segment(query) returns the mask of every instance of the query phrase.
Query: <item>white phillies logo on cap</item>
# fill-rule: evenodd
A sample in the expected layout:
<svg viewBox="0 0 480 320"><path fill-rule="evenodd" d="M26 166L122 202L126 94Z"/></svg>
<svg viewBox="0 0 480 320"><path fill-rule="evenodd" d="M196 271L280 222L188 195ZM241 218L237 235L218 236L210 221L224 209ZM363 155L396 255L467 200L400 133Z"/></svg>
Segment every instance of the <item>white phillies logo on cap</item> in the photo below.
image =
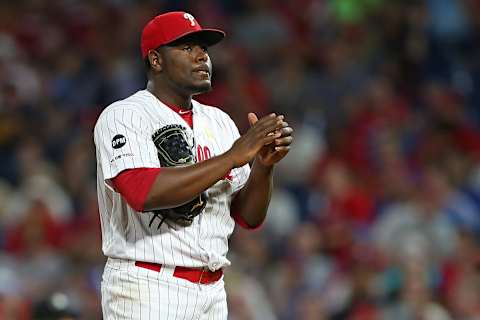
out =
<svg viewBox="0 0 480 320"><path fill-rule="evenodd" d="M188 13L184 13L184 15L183 15L186 20L190 20L191 25L192 27L195 26L195 19L192 15Z"/></svg>

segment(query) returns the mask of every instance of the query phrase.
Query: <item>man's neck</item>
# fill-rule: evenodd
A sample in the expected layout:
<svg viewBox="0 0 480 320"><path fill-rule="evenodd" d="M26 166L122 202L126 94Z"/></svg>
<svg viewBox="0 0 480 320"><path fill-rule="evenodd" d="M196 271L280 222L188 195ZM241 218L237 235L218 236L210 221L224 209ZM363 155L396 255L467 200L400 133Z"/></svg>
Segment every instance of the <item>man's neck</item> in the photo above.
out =
<svg viewBox="0 0 480 320"><path fill-rule="evenodd" d="M147 84L147 90L158 98L162 102L170 106L175 106L183 110L191 110L191 105L192 95L183 95L173 91L167 90L163 87L155 86L153 82L149 81Z"/></svg>

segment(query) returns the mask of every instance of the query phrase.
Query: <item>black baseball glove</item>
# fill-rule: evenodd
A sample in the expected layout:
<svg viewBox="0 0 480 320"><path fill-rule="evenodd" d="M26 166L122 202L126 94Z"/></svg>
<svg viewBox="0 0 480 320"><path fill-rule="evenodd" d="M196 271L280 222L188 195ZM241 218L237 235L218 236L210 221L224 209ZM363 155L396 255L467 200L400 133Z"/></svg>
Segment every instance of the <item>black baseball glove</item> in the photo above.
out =
<svg viewBox="0 0 480 320"><path fill-rule="evenodd" d="M195 160L192 144L190 143L186 133L186 128L177 124L173 124L162 127L152 135L153 142L157 148L159 160L162 167L182 166L194 164ZM172 223L182 226L187 226L192 224L194 218L202 212L206 205L206 194L203 192L191 201L178 207L153 211L154 215L149 224L150 228L155 219L159 217L160 221L158 229L165 220L170 227Z"/></svg>

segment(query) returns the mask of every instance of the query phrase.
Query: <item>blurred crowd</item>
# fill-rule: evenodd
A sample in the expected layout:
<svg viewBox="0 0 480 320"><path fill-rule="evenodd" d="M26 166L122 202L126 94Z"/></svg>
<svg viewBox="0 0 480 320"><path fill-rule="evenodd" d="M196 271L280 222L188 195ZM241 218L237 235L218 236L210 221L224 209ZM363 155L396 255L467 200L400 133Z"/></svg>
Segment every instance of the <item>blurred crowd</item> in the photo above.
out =
<svg viewBox="0 0 480 320"><path fill-rule="evenodd" d="M231 240L231 267L226 270L226 283L229 296L229 320L454 320L480 320L480 0L204 0L200 1L64 0L1 1L0 5L0 319L101 319L99 290L103 263L95 184L95 155L91 132L97 116L108 104L145 87L145 74L139 46L141 27L157 13L178 9L191 12L203 25L227 30L227 40L209 50L214 64L214 90L197 99L228 111L243 132L248 128L247 111L263 115L272 111L284 114L296 133L291 152L275 171L275 188L267 222L257 231L236 230Z"/></svg>

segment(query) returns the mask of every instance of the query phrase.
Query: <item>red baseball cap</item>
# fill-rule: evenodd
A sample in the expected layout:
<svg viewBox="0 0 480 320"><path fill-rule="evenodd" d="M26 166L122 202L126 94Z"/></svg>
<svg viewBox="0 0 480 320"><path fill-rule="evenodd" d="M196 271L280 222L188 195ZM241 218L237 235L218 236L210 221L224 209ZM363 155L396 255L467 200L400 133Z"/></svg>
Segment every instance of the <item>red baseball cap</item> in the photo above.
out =
<svg viewBox="0 0 480 320"><path fill-rule="evenodd" d="M141 49L143 59L147 56L149 50L155 49L162 45L170 43L187 35L196 34L209 46L216 44L225 37L225 32L218 29L214 29L202 28L201 26L191 14L185 12L177 11L158 15L147 23L144 28L141 37Z"/></svg>

